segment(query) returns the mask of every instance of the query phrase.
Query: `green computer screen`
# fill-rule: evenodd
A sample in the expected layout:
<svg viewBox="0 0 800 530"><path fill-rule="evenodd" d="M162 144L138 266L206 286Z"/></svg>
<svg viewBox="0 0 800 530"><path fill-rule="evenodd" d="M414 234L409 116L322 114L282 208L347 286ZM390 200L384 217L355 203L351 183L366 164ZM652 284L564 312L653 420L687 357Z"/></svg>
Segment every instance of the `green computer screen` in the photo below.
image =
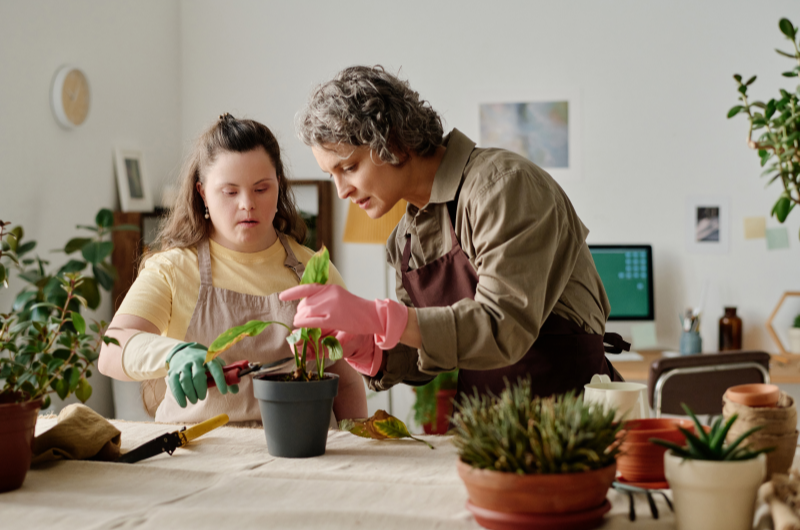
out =
<svg viewBox="0 0 800 530"><path fill-rule="evenodd" d="M590 250L611 305L610 320L650 320L654 319L653 308L652 251L650 245L630 246L590 245Z"/></svg>

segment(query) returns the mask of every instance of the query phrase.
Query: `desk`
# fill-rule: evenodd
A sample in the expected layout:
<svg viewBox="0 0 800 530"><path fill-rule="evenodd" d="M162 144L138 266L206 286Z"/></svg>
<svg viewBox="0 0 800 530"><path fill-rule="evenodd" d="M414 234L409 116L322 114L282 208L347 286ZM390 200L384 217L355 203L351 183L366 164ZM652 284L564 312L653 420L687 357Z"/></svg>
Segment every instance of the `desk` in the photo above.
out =
<svg viewBox="0 0 800 530"><path fill-rule="evenodd" d="M465 507L467 493L455 469L456 452L448 436L424 436L436 449L411 440L383 441L363 439L346 432L330 430L326 455L308 459L281 459L268 455L263 430L221 427L169 456L165 454L132 465L85 461L64 461L31 470L21 489L0 495L0 525L5 530L71 528L94 529L116 528L203 529L253 528L376 529L480 529ZM628 499L611 489L608 497L613 506L602 529L674 529L674 518L660 495L656 500L662 518L653 521L644 495L636 495L637 522L628 521ZM178 426L112 421L121 431L124 452ZM55 418L39 418L38 434L55 424Z"/></svg>
<svg viewBox="0 0 800 530"><path fill-rule="evenodd" d="M638 351L644 360L636 361L614 361L613 355L609 355L611 362L626 381L642 381L647 382L651 364L661 358L662 350L652 350L650 351ZM800 384L800 355L787 357L774 355L770 363L770 375L771 383L778 384Z"/></svg>

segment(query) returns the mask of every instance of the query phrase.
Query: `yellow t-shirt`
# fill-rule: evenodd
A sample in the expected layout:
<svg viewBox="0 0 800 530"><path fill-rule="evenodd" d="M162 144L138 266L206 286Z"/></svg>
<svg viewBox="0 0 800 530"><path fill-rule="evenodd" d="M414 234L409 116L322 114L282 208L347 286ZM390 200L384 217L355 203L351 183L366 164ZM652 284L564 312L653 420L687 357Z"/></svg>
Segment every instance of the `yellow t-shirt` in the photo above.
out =
<svg viewBox="0 0 800 530"><path fill-rule="evenodd" d="M200 276L196 247L181 249L173 249L156 254L148 259L125 297L116 314L127 314L144 318L156 326L163 335L180 340L184 339L198 299L200 283ZM296 274L284 265L287 254L279 239L268 249L253 253L241 253L226 248L210 240L211 268L213 286L249 295L266 296L300 284ZM299 244L292 237L286 237L295 255L305 266L313 254L312 250ZM328 283L345 287L342 277L336 268L331 264Z"/></svg>

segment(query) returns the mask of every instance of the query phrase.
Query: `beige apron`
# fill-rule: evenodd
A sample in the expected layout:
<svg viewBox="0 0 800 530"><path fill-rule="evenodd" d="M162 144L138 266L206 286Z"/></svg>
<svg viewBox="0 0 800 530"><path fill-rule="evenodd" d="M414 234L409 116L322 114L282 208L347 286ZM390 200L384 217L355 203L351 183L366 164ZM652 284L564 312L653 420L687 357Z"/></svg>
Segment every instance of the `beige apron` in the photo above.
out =
<svg viewBox="0 0 800 530"><path fill-rule="evenodd" d="M209 345L221 333L232 327L241 325L251 320L276 321L282 322L291 327L298 301L284 302L279 299L279 293L263 296L250 295L214 287L212 281L210 247L207 239L197 244L197 252L201 283L197 302L184 341ZM164 392L164 397L155 414L156 422L193 423L200 422L222 413L228 414L231 422L261 422L259 407L252 388L252 376L242 377L237 394L228 393L223 395L215 388L210 388L206 400L200 400L195 404L187 403L187 408L180 408L171 392ZM245 359L252 362L271 362L293 354L286 340L291 331L281 325L271 325L258 336L245 339L220 355L221 359L227 364ZM295 255L284 234L277 233L287 255L284 265L294 271L299 281L305 268ZM159 380L159 386L166 387L165 380Z"/></svg>

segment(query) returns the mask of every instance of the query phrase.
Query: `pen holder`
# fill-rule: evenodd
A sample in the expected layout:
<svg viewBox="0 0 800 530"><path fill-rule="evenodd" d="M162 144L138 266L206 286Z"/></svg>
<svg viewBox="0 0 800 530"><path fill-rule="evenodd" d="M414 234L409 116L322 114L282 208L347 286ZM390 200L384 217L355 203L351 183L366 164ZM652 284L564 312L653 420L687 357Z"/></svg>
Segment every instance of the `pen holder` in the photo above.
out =
<svg viewBox="0 0 800 530"><path fill-rule="evenodd" d="M698 331L683 331L680 340L680 351L681 355L692 355L701 353L702 349L702 341Z"/></svg>

